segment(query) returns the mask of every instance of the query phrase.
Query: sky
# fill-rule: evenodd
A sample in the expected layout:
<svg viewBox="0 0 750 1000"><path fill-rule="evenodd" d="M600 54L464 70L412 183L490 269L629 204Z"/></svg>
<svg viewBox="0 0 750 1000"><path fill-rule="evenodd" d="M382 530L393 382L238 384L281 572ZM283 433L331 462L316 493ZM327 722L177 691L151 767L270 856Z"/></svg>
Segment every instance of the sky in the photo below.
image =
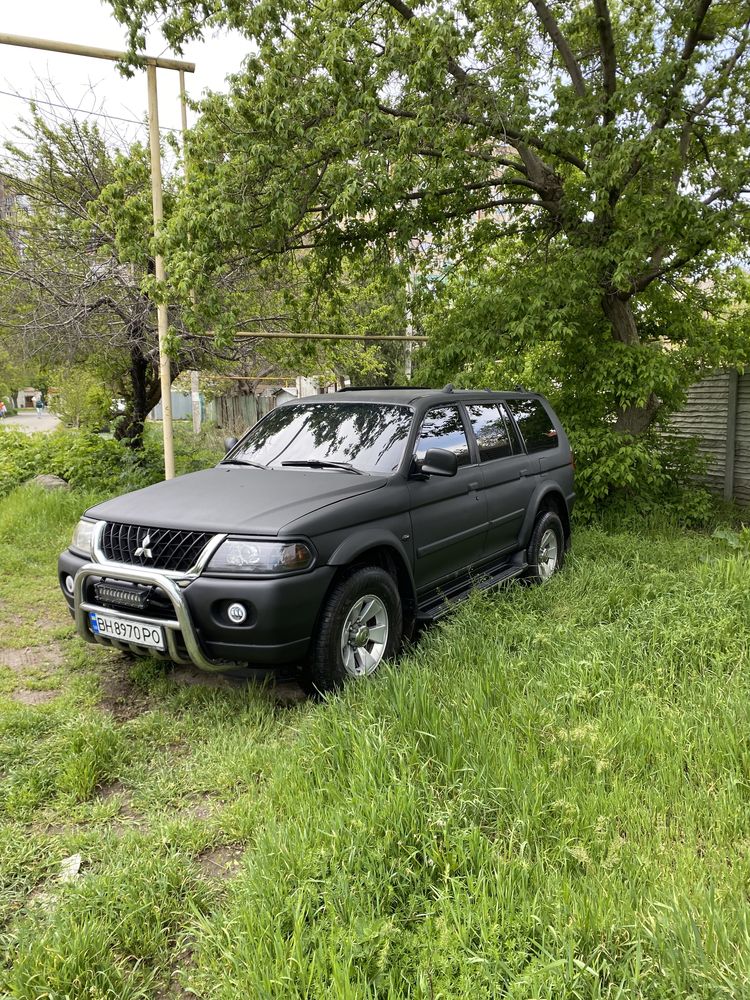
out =
<svg viewBox="0 0 750 1000"><path fill-rule="evenodd" d="M140 70L129 80L121 77L114 62L0 44L0 145L14 134L14 128L28 111L28 103L11 95L40 98L139 122L144 121L147 105L146 73ZM115 21L108 4L94 0L0 0L0 32L121 50L125 48L125 30ZM225 75L238 69L249 48L248 40L238 35L224 33L187 45L181 58L196 63L196 73L185 75L188 97L199 97L205 89L224 90ZM158 69L158 82L160 127L180 128L180 116L178 74L174 71ZM146 50L149 55L172 55L159 31L152 31ZM147 141L147 128L115 120L114 125L129 137ZM51 107L50 112L65 113Z"/></svg>

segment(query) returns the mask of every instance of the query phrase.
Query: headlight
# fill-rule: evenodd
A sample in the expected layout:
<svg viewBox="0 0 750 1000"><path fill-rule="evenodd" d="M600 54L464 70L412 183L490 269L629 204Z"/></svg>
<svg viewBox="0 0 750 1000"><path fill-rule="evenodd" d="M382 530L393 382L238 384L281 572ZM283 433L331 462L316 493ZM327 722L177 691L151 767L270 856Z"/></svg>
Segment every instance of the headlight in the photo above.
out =
<svg viewBox="0 0 750 1000"><path fill-rule="evenodd" d="M309 568L312 564L314 556L309 546L301 542L274 542L234 539L227 539L219 547L208 562L207 571L254 575L273 574L298 571Z"/></svg>
<svg viewBox="0 0 750 1000"><path fill-rule="evenodd" d="M75 549L89 556L92 554L92 549L93 537L97 522L83 518L78 523L73 533L71 544L71 548Z"/></svg>

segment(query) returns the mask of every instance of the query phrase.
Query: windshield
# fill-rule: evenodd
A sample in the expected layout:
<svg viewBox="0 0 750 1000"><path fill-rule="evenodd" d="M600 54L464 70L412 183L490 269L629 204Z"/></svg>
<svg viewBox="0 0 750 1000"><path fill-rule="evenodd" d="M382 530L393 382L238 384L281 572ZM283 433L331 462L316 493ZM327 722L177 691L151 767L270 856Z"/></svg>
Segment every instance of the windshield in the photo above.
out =
<svg viewBox="0 0 750 1000"><path fill-rule="evenodd" d="M286 404L272 411L256 425L230 454L233 462L250 462L276 469L309 467L319 469L351 466L352 472L391 474L399 468L412 420L411 407L385 404L354 402Z"/></svg>

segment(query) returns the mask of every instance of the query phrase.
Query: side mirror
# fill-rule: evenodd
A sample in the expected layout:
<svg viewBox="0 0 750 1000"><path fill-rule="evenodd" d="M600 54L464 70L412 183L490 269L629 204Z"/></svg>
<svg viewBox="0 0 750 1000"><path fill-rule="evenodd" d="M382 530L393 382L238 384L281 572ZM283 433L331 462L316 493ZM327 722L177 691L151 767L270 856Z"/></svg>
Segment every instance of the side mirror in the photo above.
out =
<svg viewBox="0 0 750 1000"><path fill-rule="evenodd" d="M457 475L458 465L458 459L456 453L440 448L432 448L427 450L421 469L422 475L433 476L451 477Z"/></svg>
<svg viewBox="0 0 750 1000"><path fill-rule="evenodd" d="M225 454L232 450L237 443L238 439L235 437L226 437L224 442L225 448Z"/></svg>

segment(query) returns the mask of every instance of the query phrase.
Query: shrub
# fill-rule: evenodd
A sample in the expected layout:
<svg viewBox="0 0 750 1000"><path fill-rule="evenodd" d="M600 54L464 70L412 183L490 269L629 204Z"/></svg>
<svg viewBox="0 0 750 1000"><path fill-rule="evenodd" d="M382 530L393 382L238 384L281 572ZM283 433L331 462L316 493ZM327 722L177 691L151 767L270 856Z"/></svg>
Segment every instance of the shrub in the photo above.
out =
<svg viewBox="0 0 750 1000"><path fill-rule="evenodd" d="M38 474L49 473L60 476L75 488L100 493L115 493L147 485L160 479L163 474L163 467L158 449L153 444L137 454L120 442L91 433L60 430L48 435L26 435L20 432L5 430L0 439L0 495L5 495L17 486Z"/></svg>

